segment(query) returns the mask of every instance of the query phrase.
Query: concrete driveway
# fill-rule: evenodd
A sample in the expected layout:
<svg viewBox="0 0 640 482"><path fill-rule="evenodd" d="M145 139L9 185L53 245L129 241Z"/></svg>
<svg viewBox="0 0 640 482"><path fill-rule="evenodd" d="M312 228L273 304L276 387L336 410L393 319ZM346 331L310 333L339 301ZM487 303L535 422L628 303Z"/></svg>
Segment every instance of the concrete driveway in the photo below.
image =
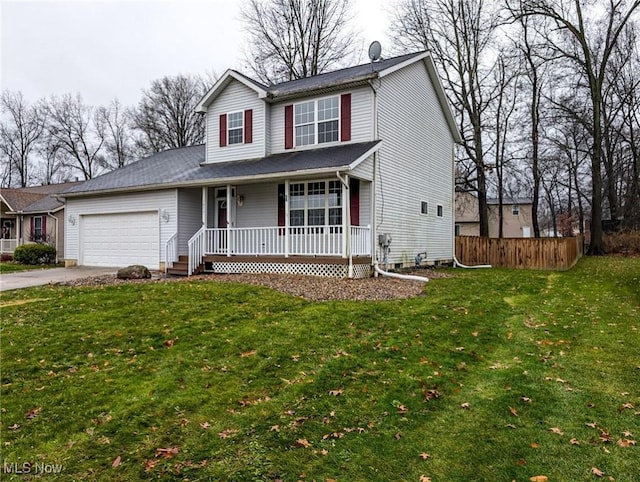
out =
<svg viewBox="0 0 640 482"><path fill-rule="evenodd" d="M46 285L50 283L59 283L92 276L98 276L108 274L116 274L118 268L80 267L72 268L58 268L27 271L3 274L0 275L0 292L36 286Z"/></svg>

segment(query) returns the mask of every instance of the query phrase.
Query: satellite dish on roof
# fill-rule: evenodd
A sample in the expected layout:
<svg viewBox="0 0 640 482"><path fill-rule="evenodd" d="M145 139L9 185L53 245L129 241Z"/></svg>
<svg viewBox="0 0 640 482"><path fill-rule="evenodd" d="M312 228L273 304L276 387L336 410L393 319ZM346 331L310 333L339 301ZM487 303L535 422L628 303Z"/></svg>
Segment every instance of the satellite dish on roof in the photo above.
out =
<svg viewBox="0 0 640 482"><path fill-rule="evenodd" d="M381 52L382 48L380 42L376 41L374 41L370 44L369 48L368 53L371 62L375 62L381 58Z"/></svg>

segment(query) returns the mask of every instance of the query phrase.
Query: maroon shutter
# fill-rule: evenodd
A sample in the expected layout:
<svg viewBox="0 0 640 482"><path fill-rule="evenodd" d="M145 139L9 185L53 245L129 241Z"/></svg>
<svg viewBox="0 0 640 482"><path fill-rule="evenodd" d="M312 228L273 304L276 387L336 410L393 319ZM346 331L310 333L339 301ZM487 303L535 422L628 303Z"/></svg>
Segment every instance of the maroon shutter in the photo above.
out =
<svg viewBox="0 0 640 482"><path fill-rule="evenodd" d="M286 105L285 108L285 149L291 149L294 147L293 124L293 105Z"/></svg>
<svg viewBox="0 0 640 482"><path fill-rule="evenodd" d="M46 216L42 216L41 227L41 238L44 242L45 241L47 240L46 229Z"/></svg>
<svg viewBox="0 0 640 482"><path fill-rule="evenodd" d="M278 198L277 208L278 212L278 226L285 226L285 184L278 184L277 190ZM284 235L284 229L279 229L279 235Z"/></svg>
<svg viewBox="0 0 640 482"><path fill-rule="evenodd" d="M227 115L225 114L221 114L220 116L219 129L219 146L224 148L227 144Z"/></svg>
<svg viewBox="0 0 640 482"><path fill-rule="evenodd" d="M252 109L244 110L244 143L252 143Z"/></svg>
<svg viewBox="0 0 640 482"><path fill-rule="evenodd" d="M360 191L360 179L351 178L349 185L350 200L350 204L351 226L360 226L359 216L360 218L360 207L359 203Z"/></svg>
<svg viewBox="0 0 640 482"><path fill-rule="evenodd" d="M341 94L341 141L347 141L351 140L351 94Z"/></svg>

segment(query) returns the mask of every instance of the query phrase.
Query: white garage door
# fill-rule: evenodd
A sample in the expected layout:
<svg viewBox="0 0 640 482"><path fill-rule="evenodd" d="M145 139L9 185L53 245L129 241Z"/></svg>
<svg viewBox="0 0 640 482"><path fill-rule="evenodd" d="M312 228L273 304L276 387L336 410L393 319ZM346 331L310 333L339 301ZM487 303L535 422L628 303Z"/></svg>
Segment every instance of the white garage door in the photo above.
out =
<svg viewBox="0 0 640 482"><path fill-rule="evenodd" d="M80 216L80 265L89 266L120 267L136 264L143 265L150 269L159 269L159 221L157 212L139 212L137 213L126 213L91 215Z"/></svg>

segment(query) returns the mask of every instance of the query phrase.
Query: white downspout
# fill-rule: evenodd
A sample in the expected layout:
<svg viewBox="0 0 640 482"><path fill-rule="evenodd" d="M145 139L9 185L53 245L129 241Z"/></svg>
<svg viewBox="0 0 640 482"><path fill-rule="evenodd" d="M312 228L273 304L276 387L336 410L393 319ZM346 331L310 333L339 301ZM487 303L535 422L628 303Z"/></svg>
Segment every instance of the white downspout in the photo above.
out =
<svg viewBox="0 0 640 482"><path fill-rule="evenodd" d="M348 195L343 196L344 209L343 214L343 222L344 236L343 253L345 253L348 258L348 277L353 279L353 258L351 244L351 228L350 221L351 217L350 208L350 197L351 195L349 189L348 175L342 178L339 171L336 171L337 178L341 181L343 188L343 192Z"/></svg>
<svg viewBox="0 0 640 482"><path fill-rule="evenodd" d="M377 219L377 204L376 189L377 181L378 159L378 149L373 154L373 168L371 188L371 250L372 263L375 271L375 276L377 276L377 241L376 237ZM373 93L373 135L374 141L378 141L379 132L378 131L378 116L377 95L377 91L372 82L368 81Z"/></svg>
<svg viewBox="0 0 640 482"><path fill-rule="evenodd" d="M375 271L379 274L385 276L405 280L419 281L424 282L428 282L429 280L428 278L414 275L407 275L395 273L391 273L383 270L378 267L377 261L374 266Z"/></svg>

